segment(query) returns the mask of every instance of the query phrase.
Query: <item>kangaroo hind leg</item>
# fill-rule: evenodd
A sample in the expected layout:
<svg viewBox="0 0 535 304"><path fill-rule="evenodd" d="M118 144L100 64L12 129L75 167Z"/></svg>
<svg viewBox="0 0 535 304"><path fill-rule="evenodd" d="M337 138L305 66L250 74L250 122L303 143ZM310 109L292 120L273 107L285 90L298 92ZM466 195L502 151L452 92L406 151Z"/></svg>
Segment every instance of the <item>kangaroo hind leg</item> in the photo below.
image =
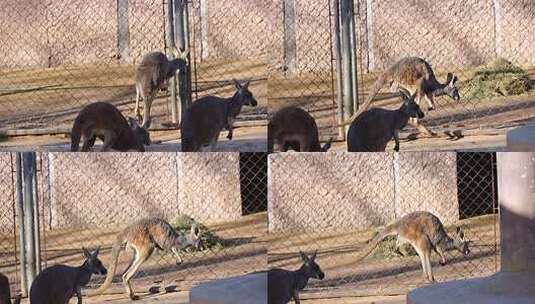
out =
<svg viewBox="0 0 535 304"><path fill-rule="evenodd" d="M135 295L133 291L131 286L131 282L130 282L132 278L138 270L141 265L150 257L154 249L153 247L148 247L150 248L135 249L135 256L133 261L130 266L125 272L122 277L123 281L126 291L129 296L131 300L137 300L140 298Z"/></svg>

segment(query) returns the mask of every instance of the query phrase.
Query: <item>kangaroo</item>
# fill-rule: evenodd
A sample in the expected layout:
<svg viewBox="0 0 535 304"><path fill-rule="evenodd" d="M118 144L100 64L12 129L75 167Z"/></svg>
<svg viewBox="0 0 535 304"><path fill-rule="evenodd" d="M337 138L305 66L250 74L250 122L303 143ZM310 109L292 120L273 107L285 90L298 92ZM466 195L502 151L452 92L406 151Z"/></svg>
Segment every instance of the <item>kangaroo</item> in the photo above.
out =
<svg viewBox="0 0 535 304"><path fill-rule="evenodd" d="M331 145L332 138L322 147L319 142L317 125L314 119L309 113L302 109L294 106L289 106L280 110L269 120L268 127L268 152L273 152L274 146L277 146L277 150L285 152L291 147L294 151L305 152L327 152Z"/></svg>
<svg viewBox="0 0 535 304"><path fill-rule="evenodd" d="M362 253L357 259L358 262L363 259L373 251L383 239L390 235L396 235L398 251L400 246L406 243L410 243L420 257L423 271L423 278L431 282L435 281L432 271L430 257L433 250L441 257L441 265L446 265L445 251L456 249L466 256L470 253L469 245L469 241L465 240L463 230L457 227L455 238L451 238L447 233L439 218L429 212L420 211L408 214L388 226L377 234L369 243Z"/></svg>
<svg viewBox="0 0 535 304"><path fill-rule="evenodd" d="M348 131L347 138L348 152L381 152L385 151L386 146L393 136L395 143L394 151L399 151L399 131L404 128L410 118L423 118L424 114L414 99L416 95L408 96L408 92L400 88L402 98L404 101L401 107L396 110L390 110L377 108L373 108L359 115L351 125Z"/></svg>
<svg viewBox="0 0 535 304"><path fill-rule="evenodd" d="M320 267L315 261L317 251L310 257L309 257L301 251L300 253L303 263L301 267L296 271L292 271L281 269L272 269L268 270L268 304L286 304L293 298L296 304L300 304L299 292L305 288L310 278L321 279L322 281L325 276Z"/></svg>
<svg viewBox="0 0 535 304"><path fill-rule="evenodd" d="M224 128L228 129L228 134L227 138L231 140L233 136L233 123L236 117L240 113L242 106L246 105L254 107L257 106L257 102L253 95L248 89L249 81L242 85L238 81L234 80L236 91L232 97L228 98L224 98L213 96L208 96L201 98L192 104L187 110L181 126L181 144L183 152L190 152L199 151L204 146L211 145L211 151L215 151L220 132Z"/></svg>
<svg viewBox="0 0 535 304"><path fill-rule="evenodd" d="M200 236L200 232L196 225L192 225L190 234L186 236L181 233L175 231L169 223L162 219L156 218L146 218L135 222L127 227L118 235L112 249L112 257L110 269L104 283L97 289L87 293L91 296L99 295L105 292L111 284L117 268L118 259L121 249L124 244L135 251L135 255L129 266L122 276L123 283L127 293L132 300L140 299L133 292L130 281L140 267L151 255L155 249L171 251L177 259L177 265L182 264L182 259L179 254L180 251L190 246L197 250L205 250Z"/></svg>
<svg viewBox="0 0 535 304"><path fill-rule="evenodd" d="M36 277L31 286L30 291L30 304L67 304L72 296L77 295L78 304L82 304L82 297L81 288L88 284L93 274L102 275L106 275L107 271L98 258L99 249L91 253L87 249L83 248L83 253L86 260L80 267L74 267L63 265L56 265L45 269Z"/></svg>
<svg viewBox="0 0 535 304"><path fill-rule="evenodd" d="M0 273L0 304L11 304L11 296L9 280L4 274ZM17 295L17 296L13 302L13 304L19 304L21 299L21 295Z"/></svg>
<svg viewBox="0 0 535 304"><path fill-rule="evenodd" d="M139 120L141 117L139 107L139 102L142 97L144 102L143 125L146 125L150 119L150 111L152 103L159 90L167 88L169 79L173 77L179 69L184 70L188 64L187 59L189 51L181 52L177 49L173 47L173 52L177 59L169 60L162 52L152 52L145 55L136 70L135 75L136 98L135 111L135 115Z"/></svg>
<svg viewBox="0 0 535 304"><path fill-rule="evenodd" d="M77 116L74 122L71 133L71 152L78 151L81 137L84 136L84 143L82 147L82 152L89 151L95 142L96 138L101 139L104 143L102 150L103 152L112 149L120 151L136 150L140 152L145 152L144 145L151 145L150 136L147 130L150 126L150 120L147 125L139 126L136 120L131 118L126 119L114 105L103 102L95 102L84 107Z"/></svg>
<svg viewBox="0 0 535 304"><path fill-rule="evenodd" d="M455 84L459 78L451 73L447 73L447 78L445 83L440 83L436 78L430 64L422 58L414 57L405 57L400 60L390 67L380 75L373 85L369 95L366 100L356 113L350 118L340 125L341 126L350 124L355 118L368 108L372 100L387 82L394 91L400 87L409 91L411 95L416 94L416 102L419 106L422 96L427 100L429 112L435 108L434 100L434 96L447 95L457 101L460 99L458 89ZM418 123L417 119L414 119L410 122L421 132L428 135L437 135Z"/></svg>

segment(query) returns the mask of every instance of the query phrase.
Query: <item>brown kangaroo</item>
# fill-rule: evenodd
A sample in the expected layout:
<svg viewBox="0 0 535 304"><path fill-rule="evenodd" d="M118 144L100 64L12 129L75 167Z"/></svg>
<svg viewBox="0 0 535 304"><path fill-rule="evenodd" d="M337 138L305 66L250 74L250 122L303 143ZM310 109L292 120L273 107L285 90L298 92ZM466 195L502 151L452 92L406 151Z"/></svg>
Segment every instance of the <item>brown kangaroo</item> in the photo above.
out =
<svg viewBox="0 0 535 304"><path fill-rule="evenodd" d="M84 107L80 112L74 122L71 133L71 152L78 151L81 137L84 136L84 143L82 147L82 152L89 151L95 142L96 138L101 139L104 143L102 150L103 152L112 149L120 151L136 150L140 152L145 152L144 145L150 145L150 136L147 130L151 124L145 125L140 127L135 119L130 118L127 120L115 106L111 104L103 102L95 102Z"/></svg>
<svg viewBox="0 0 535 304"><path fill-rule="evenodd" d="M268 270L268 304L286 304L293 298L296 304L300 304L300 300L299 295L300 291L304 289L308 283L309 279L312 278L323 280L325 276L319 265L315 261L317 251L310 257L309 257L301 251L300 253L303 263L301 267L296 271L292 271L281 269L272 269Z"/></svg>
<svg viewBox="0 0 535 304"><path fill-rule="evenodd" d="M452 238L448 235L440 219L430 212L418 211L406 215L389 225L377 234L369 243L356 260L358 262L368 256L383 239L390 235L397 235L397 247L407 243L411 244L419 256L421 261L424 278L431 282L435 281L432 271L430 257L433 250L440 255L442 265L446 264L445 252L451 250L456 249L463 254L467 256L470 252L469 247L469 241L465 240L464 233L460 228L456 227L456 237Z"/></svg>
<svg viewBox="0 0 535 304"><path fill-rule="evenodd" d="M458 78L449 72L445 83L441 83L437 80L430 64L422 58L414 57L405 57L400 60L390 67L380 75L373 85L369 95L366 100L360 107L358 111L350 118L340 125L341 126L350 124L355 118L368 108L372 100L387 82L393 91L401 87L409 91L410 95L416 94L415 102L420 105L421 98L425 98L428 103L428 111L434 110L434 96L447 95L457 101L460 99L458 89L455 85ZM418 119L412 119L411 124L418 128L419 131L428 135L437 135L418 123Z"/></svg>
<svg viewBox="0 0 535 304"><path fill-rule="evenodd" d="M150 118L150 111L152 103L158 92L160 90L166 89L168 85L168 80L173 77L179 69L184 70L188 64L187 59L189 51L181 52L177 49L173 47L173 52L177 59L169 60L162 52L152 52L145 55L136 70L135 76L136 90L135 116L139 119L141 117L139 109L139 102L142 97L144 104L143 125L148 125Z"/></svg>
<svg viewBox="0 0 535 304"><path fill-rule="evenodd" d="M239 114L243 106L246 105L254 107L257 106L257 102L253 95L248 89L249 81L242 85L238 81L234 80L236 91L232 97L228 98L224 98L213 96L207 96L199 99L188 108L184 119L181 125L181 144L182 152L191 152L200 151L202 147L210 145L211 151L215 151L220 133L224 128L228 129L228 134L227 138L231 140L233 136L233 124L235 119Z"/></svg>
<svg viewBox="0 0 535 304"><path fill-rule="evenodd" d="M396 110L390 110L377 108L373 108L364 112L355 119L348 130L347 138L348 152L384 152L389 141L394 137L395 143L394 151L399 151L399 131L404 128L410 118L423 118L424 114L414 100L415 95L409 97L407 92L400 88L401 94L404 101L401 107Z"/></svg>
<svg viewBox="0 0 535 304"><path fill-rule="evenodd" d="M98 258L99 249L91 253L87 249L83 248L85 261L80 267L74 267L63 265L55 265L45 269L36 277L31 286L30 291L30 304L67 304L72 297L76 295L78 304L82 304L82 297L81 288L88 284L92 275L95 274L106 275L107 271Z"/></svg>
<svg viewBox="0 0 535 304"><path fill-rule="evenodd" d="M11 296L9 280L4 274L0 273L0 304L12 304L11 300ZM19 304L21 299L21 295L17 295L17 296L13 302L13 304Z"/></svg>
<svg viewBox="0 0 535 304"><path fill-rule="evenodd" d="M322 147L319 141L317 124L314 119L309 113L302 109L294 106L288 106L275 113L268 123L268 152L273 152L275 146L277 150L285 152L291 147L294 151L305 152L327 152L331 145L332 138Z"/></svg>
<svg viewBox="0 0 535 304"><path fill-rule="evenodd" d="M111 284L117 268L118 259L121 249L124 244L135 251L135 256L130 265L124 273L122 277L126 291L132 300L136 300L140 298L134 294L130 281L143 263L147 261L155 249L171 251L177 259L177 264L181 264L183 259L179 256L180 251L190 246L197 250L203 250L204 248L201 238L199 229L193 224L190 232L188 236L174 230L171 225L162 219L156 218L146 218L133 223L118 234L111 253L112 259L109 271L105 281L99 288L88 293L89 296L99 295L106 291Z"/></svg>

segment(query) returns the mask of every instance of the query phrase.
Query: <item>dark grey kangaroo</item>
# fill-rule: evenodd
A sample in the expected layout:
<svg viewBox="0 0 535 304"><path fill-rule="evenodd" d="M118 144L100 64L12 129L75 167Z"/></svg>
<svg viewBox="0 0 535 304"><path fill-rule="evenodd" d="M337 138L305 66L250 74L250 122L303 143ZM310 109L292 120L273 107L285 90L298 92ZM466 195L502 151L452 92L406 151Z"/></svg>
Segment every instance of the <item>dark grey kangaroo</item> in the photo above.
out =
<svg viewBox="0 0 535 304"><path fill-rule="evenodd" d="M282 109L273 115L268 124L268 152L272 153L275 149L279 151L286 152L289 148L299 152L325 152L331 147L332 138L322 147L319 141L317 124L314 119L309 113L302 109L294 106L290 106Z"/></svg>
<svg viewBox="0 0 535 304"><path fill-rule="evenodd" d="M93 146L97 138L101 139L104 143L101 151L107 151L111 149L121 151L136 150L140 152L145 152L144 145L151 145L150 136L147 130L150 126L150 121L145 126L139 126L136 120L131 118L127 120L115 106L111 104L103 102L95 102L84 107L77 116L74 122L71 133L71 152L75 152L79 150L79 145L82 135L84 138L84 143L82 147L82 152L89 151Z"/></svg>
<svg viewBox="0 0 535 304"><path fill-rule="evenodd" d="M305 288L310 278L313 278L322 280L325 276L320 267L315 261L317 251L310 257L309 257L301 251L300 254L304 264L296 271L292 271L281 269L272 269L268 270L268 304L286 304L293 298L296 304L300 304L299 292Z"/></svg>
<svg viewBox="0 0 535 304"><path fill-rule="evenodd" d="M394 151L399 151L399 131L405 127L410 118L423 118L424 114L414 100L416 94L409 96L407 91L400 89L403 102L402 106L396 110L390 110L377 108L373 108L363 113L356 118L351 125L348 131L347 142L349 152L381 152L385 151L386 146L393 136L395 143Z"/></svg>
<svg viewBox="0 0 535 304"><path fill-rule="evenodd" d="M170 60L161 52L152 52L145 55L136 70L135 76L136 90L136 95L135 114L138 119L141 117L139 107L139 102L142 97L144 104L143 125L147 125L150 118L150 111L152 103L159 90L166 89L168 85L168 80L174 76L179 69L184 70L187 65L187 58L189 51L181 52L175 48L173 50L176 59Z"/></svg>
<svg viewBox="0 0 535 304"><path fill-rule="evenodd" d="M8 279L4 274L0 273L0 304L11 304L11 296L9 280ZM19 304L21 299L21 295L17 295L17 296L13 302L13 304Z"/></svg>
<svg viewBox="0 0 535 304"><path fill-rule="evenodd" d="M78 304L82 304L82 297L81 288L88 284L92 275L95 274L106 275L107 271L98 258L99 249L91 253L87 249L83 248L85 261L80 267L74 267L63 265L56 265L45 269L36 277L32 284L30 291L30 304L67 304L72 296L76 295Z"/></svg>
<svg viewBox="0 0 535 304"><path fill-rule="evenodd" d="M207 96L199 99L190 106L187 111L181 126L181 146L183 152L191 152L200 151L202 147L210 145L212 151L215 151L220 132L225 128L229 131L227 138L231 141L233 134L233 123L236 117L240 112L243 105L253 106L257 106L257 102L253 95L248 89L249 81L242 85L234 79L236 90L235 94L229 98L225 98L213 96Z"/></svg>

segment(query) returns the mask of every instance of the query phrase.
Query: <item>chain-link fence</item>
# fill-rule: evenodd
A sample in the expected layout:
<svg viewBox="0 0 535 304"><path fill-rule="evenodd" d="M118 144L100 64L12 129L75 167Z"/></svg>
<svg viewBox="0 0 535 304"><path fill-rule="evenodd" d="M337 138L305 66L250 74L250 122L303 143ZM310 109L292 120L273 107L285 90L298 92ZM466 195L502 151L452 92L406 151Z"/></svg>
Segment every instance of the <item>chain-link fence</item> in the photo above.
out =
<svg viewBox="0 0 535 304"><path fill-rule="evenodd" d="M177 41L171 41L171 36L176 40L179 35L176 25L176 6L184 4L189 13L185 23L185 48L191 48L190 79L187 87L191 89L194 99L210 94L229 97L235 93L233 78L243 82L251 79L250 89L260 105L255 108L245 108L239 119L255 120L251 125L263 124L257 120L265 120L267 111L266 59L265 50L267 46L264 39L266 23L263 9L250 1L173 1L172 5L163 0L103 0L94 2L74 1L67 3L54 0L46 0L37 4L30 1L7 1L0 9L0 25L4 30L0 36L0 41L4 46L0 52L0 72L3 76L0 82L0 129L18 129L17 134L54 133L68 132L77 113L87 104L98 101L111 102L125 115L134 116L135 93L134 78L135 68L146 53L159 51L171 56L171 44L182 45ZM172 127L174 108L171 89L166 92L160 92L153 104L151 115L155 129Z"/></svg>
<svg viewBox="0 0 535 304"><path fill-rule="evenodd" d="M317 261L327 275L323 281L311 280L306 289L310 292L326 292L356 295L380 295L405 293L417 286L427 283L423 278L419 256L408 246L402 246L397 252L395 238L388 238L382 241L368 257L361 261L356 260L379 229L406 214L416 211L429 211L441 219L451 237L455 236L455 226L461 227L470 243L471 252L467 257L455 250L446 253L448 264L440 267L438 255L432 254L433 273L437 281L485 276L496 272L499 267L499 247L498 214L495 186L495 155L491 153L445 153L365 153L316 155L272 154L269 158L269 206L268 266L297 270L301 263L298 251L311 252L318 250Z"/></svg>
<svg viewBox="0 0 535 304"><path fill-rule="evenodd" d="M4 274L9 280L12 287L12 295L20 286L20 281L18 275L19 264L18 253L17 223L15 199L15 161L12 154L0 154L0 193L2 193L0 200L0 273Z"/></svg>
<svg viewBox="0 0 535 304"><path fill-rule="evenodd" d="M235 153L188 153L114 154L39 153L37 157L38 205L40 224L40 255L42 268L58 264L77 265L83 262L81 247L95 248L101 246L100 258L108 269L111 261L111 249L118 233L133 221L148 217L160 217L168 221L174 228L187 234L193 220L200 225L205 248L203 251L185 250L181 255L184 262L178 266L172 253L156 250L153 255L140 269L133 279L137 290L146 290L150 287L166 288L170 286L185 288L197 282L264 270L266 266L264 238L266 230L266 191L267 175L266 156L259 153L246 156ZM11 225L10 214L2 215L2 228L9 232L2 241L2 245L10 240L15 241L15 224ZM132 253L128 250L120 255L117 272L114 282L121 282L120 275L133 257ZM16 256L13 251L5 266L14 277L13 284L17 282L16 264L13 260ZM0 178L1 187L13 187L10 170ZM89 286L95 287L103 282L103 277L94 277ZM122 284L113 284L112 289L122 290ZM14 198L6 197L6 204L13 204ZM9 256L11 251L2 249L2 256ZM8 160L16 154L1 154Z"/></svg>
<svg viewBox="0 0 535 304"><path fill-rule="evenodd" d="M360 0L355 2L356 49L359 105L368 98L374 82L378 76L403 57L414 56L424 59L431 65L439 83L446 83L446 76L449 71L459 78L456 85L459 89L460 100L455 100L446 95L435 97L436 110L427 112L422 124L438 131L511 126L533 119L535 112L535 83L534 71L535 61L531 55L535 46L531 29L535 23L535 5L530 1L467 1L449 0L437 4L431 1L415 3L407 0L383 1L368 1ZM400 106L400 99L390 91L391 80L387 80L372 105L377 107L396 108ZM421 107L427 109L427 102L422 98Z"/></svg>

